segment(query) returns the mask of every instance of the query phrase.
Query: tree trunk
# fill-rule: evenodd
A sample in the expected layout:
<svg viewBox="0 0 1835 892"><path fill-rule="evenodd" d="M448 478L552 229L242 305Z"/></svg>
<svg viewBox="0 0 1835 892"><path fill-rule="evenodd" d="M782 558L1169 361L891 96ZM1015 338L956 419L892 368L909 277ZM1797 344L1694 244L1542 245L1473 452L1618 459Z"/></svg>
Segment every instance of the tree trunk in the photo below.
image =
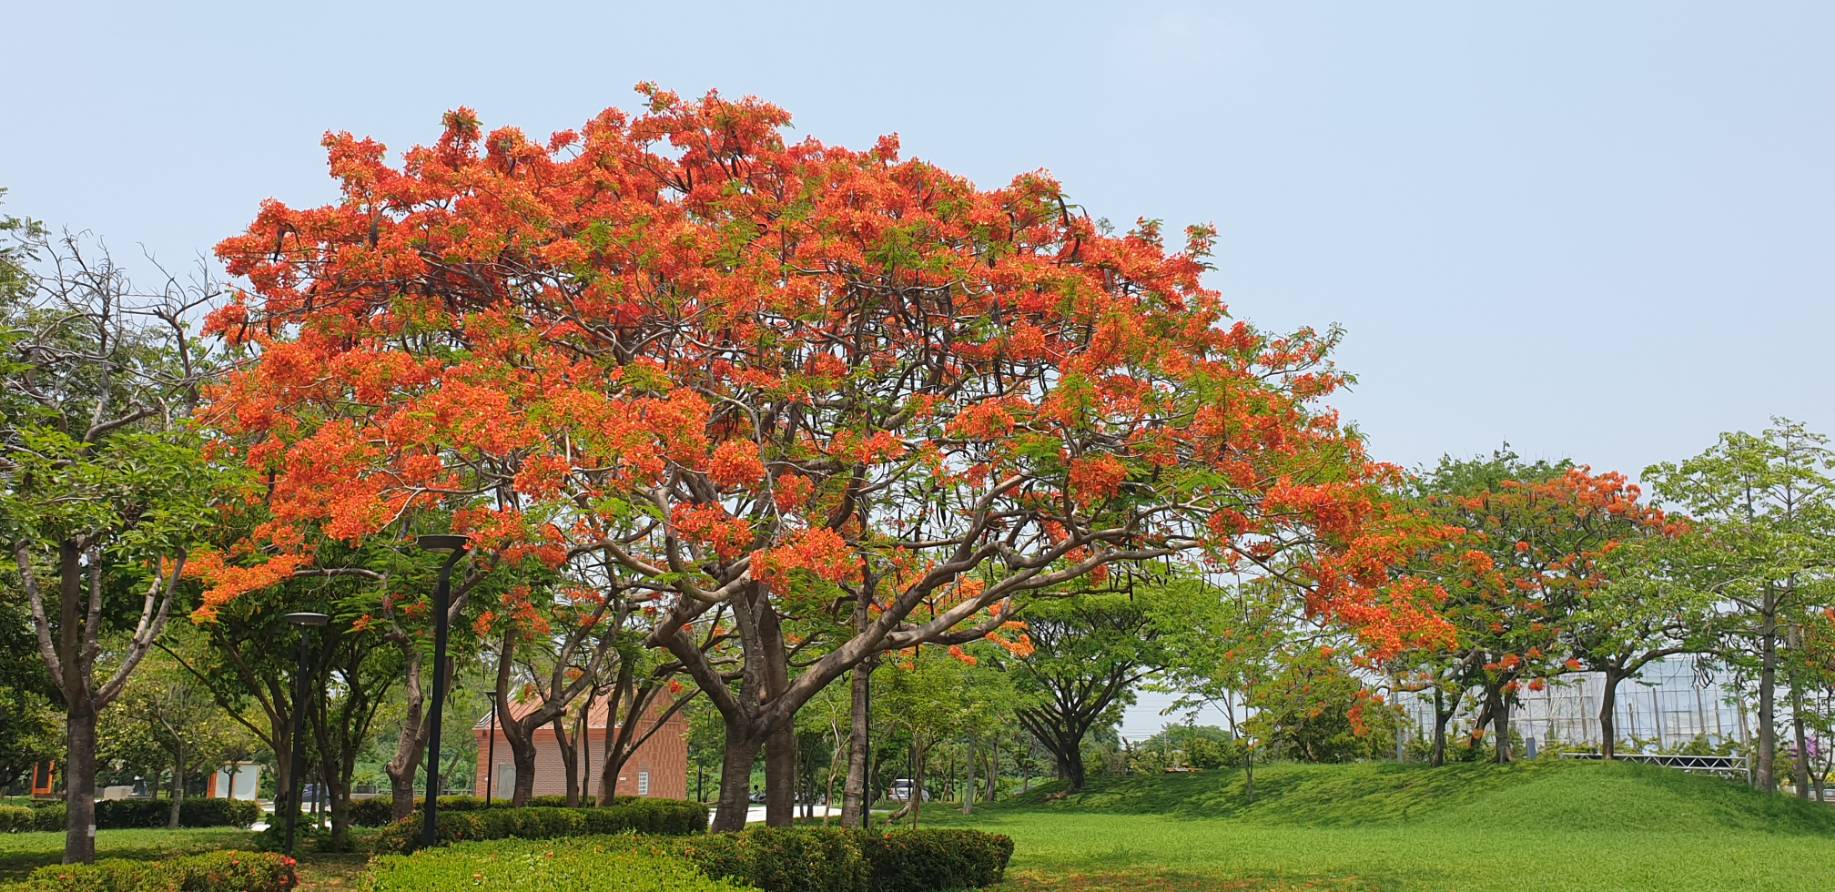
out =
<svg viewBox="0 0 1835 892"><path fill-rule="evenodd" d="M536 754L532 738L510 734L509 738L515 774L511 804L514 807L526 806L533 794Z"/></svg>
<svg viewBox="0 0 1835 892"><path fill-rule="evenodd" d="M181 805L184 793L184 772L185 768L182 745L175 750L173 768L173 776L171 792L171 800L167 820L167 829L175 829L179 828Z"/></svg>
<svg viewBox="0 0 1835 892"><path fill-rule="evenodd" d="M1767 597L1767 610L1760 634L1761 668L1759 681L1758 734L1754 783L1757 788L1768 793L1776 792L1775 759L1776 749L1775 692L1777 665L1775 612Z"/></svg>
<svg viewBox="0 0 1835 892"><path fill-rule="evenodd" d="M1507 764L1514 760L1509 736L1511 708L1507 693L1500 690L1495 694L1494 707L1494 727L1497 738L1496 743L1496 763Z"/></svg>
<svg viewBox="0 0 1835 892"><path fill-rule="evenodd" d="M329 813L331 830L329 845L331 851L340 852L350 851L354 848L350 839L350 787L346 780L349 772L327 771L323 781L326 794L322 799L327 803L326 809Z"/></svg>
<svg viewBox="0 0 1835 892"><path fill-rule="evenodd" d="M1245 787L1245 802L1254 803L1255 796L1253 767L1254 759L1254 750L1247 745L1245 740L1244 753Z"/></svg>
<svg viewBox="0 0 1835 892"><path fill-rule="evenodd" d="M1810 779L1809 752L1801 690L1793 674L1790 693L1795 755L1793 762L1793 785L1798 798L1808 800L1810 796Z"/></svg>
<svg viewBox="0 0 1835 892"><path fill-rule="evenodd" d="M925 788L924 783L928 758L928 751L920 751L917 756L913 792L909 804L911 808L910 813L912 830L918 829L921 812L925 796Z"/></svg>
<svg viewBox="0 0 1835 892"><path fill-rule="evenodd" d="M1086 772L1079 741L1060 739L1053 748L1057 764L1058 777L1066 783L1065 792L1070 793L1080 792L1085 786Z"/></svg>
<svg viewBox="0 0 1835 892"><path fill-rule="evenodd" d="M563 767L565 800L568 807L578 807L580 798L580 787L577 773L578 753L576 748L577 740L567 732L568 715L565 711L554 716L550 723Z"/></svg>
<svg viewBox="0 0 1835 892"><path fill-rule="evenodd" d="M998 743L990 748L989 753L988 770L986 780L986 790L984 798L991 803L996 801L998 792L999 765L998 760L999 748Z"/></svg>
<svg viewBox="0 0 1835 892"><path fill-rule="evenodd" d="M973 803L976 792L976 754L971 744L967 754L966 763L966 777L963 787L961 811L965 815L973 815Z"/></svg>
<svg viewBox="0 0 1835 892"><path fill-rule="evenodd" d="M604 756L597 798L599 805L610 805L615 798L617 781L627 756L624 748L612 745L609 739L603 746ZM608 739L611 734L608 728Z"/></svg>
<svg viewBox="0 0 1835 892"><path fill-rule="evenodd" d="M776 827L788 827L794 823L794 805L796 785L796 743L793 721L786 721L783 726L769 733L766 742L765 765L766 825Z"/></svg>
<svg viewBox="0 0 1835 892"><path fill-rule="evenodd" d="M843 797L843 806L840 824L845 827L860 827L863 816L869 806L869 783L868 760L870 746L869 731L869 718L871 673L866 663L854 668L851 683L851 698L848 761Z"/></svg>
<svg viewBox="0 0 1835 892"><path fill-rule="evenodd" d="M732 832L744 829L747 816L752 769L760 748L760 742L747 739L729 722L723 755L718 803L711 827L714 832Z"/></svg>
<svg viewBox="0 0 1835 892"><path fill-rule="evenodd" d="M1434 690L1435 723L1433 733L1433 744L1430 765L1440 767L1445 765L1447 748L1447 725L1456 709L1456 704L1451 708L1447 708L1444 693L1437 685Z"/></svg>
<svg viewBox="0 0 1835 892"><path fill-rule="evenodd" d="M400 734L397 740L394 754L384 767L390 783L392 818L399 820L410 815L415 807L414 783L426 745L423 716L424 698L420 683L420 667L418 651L405 637L402 641L402 650L407 663L404 684L406 710Z"/></svg>
<svg viewBox="0 0 1835 892"><path fill-rule="evenodd" d="M66 736L68 752L65 770L67 825L64 859L65 864L92 863L95 859L96 718L85 697L79 697L66 714Z"/></svg>
<svg viewBox="0 0 1835 892"><path fill-rule="evenodd" d="M1604 760L1613 760L1616 755L1616 719L1615 715L1616 691L1622 679L1621 674L1609 669L1605 671L1598 716L1601 738L1601 755Z"/></svg>

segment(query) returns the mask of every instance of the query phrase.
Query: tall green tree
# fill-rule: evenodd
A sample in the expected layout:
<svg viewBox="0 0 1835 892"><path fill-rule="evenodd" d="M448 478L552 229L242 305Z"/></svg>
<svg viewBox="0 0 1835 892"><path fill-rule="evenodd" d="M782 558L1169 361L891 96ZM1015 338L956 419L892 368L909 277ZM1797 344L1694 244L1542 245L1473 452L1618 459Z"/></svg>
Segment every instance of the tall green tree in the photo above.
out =
<svg viewBox="0 0 1835 892"><path fill-rule="evenodd" d="M74 234L53 239L36 227L13 225L6 231L13 260L28 258L37 266L21 285L7 272L12 292L0 309L0 532L8 548L4 573L17 581L32 618L38 651L65 715L66 862L93 861L97 716L124 691L130 677L162 635L176 603L186 597L181 578L187 552L212 522L213 475L187 419L209 367L189 334L189 321L217 295L209 282L186 284L170 279L152 292L136 289L103 249Z"/></svg>
<svg viewBox="0 0 1835 892"><path fill-rule="evenodd" d="M1072 791L1082 790L1087 776L1081 749L1091 728L1118 723L1122 709L1133 702L1136 685L1169 662L1162 635L1170 621L1161 587L1144 585L1135 592L1092 594L1068 600L1039 602L1025 613L1025 647L1002 659L1022 700L1016 714L1021 726L1052 754L1059 779Z"/></svg>
<svg viewBox="0 0 1835 892"><path fill-rule="evenodd" d="M1562 624L1565 648L1581 669L1601 673L1602 683L1598 713L1602 758L1611 759L1617 754L1616 699L1620 685L1657 660L1710 650L1714 603L1711 598L1679 576L1673 566L1679 549L1686 549L1686 526L1668 523L1662 529L1631 537L1603 560L1607 574L1607 583L1588 592Z"/></svg>
<svg viewBox="0 0 1835 892"><path fill-rule="evenodd" d="M1658 464L1644 471L1661 503L1675 506L1695 519L1695 527L1673 554L1673 573L1721 608L1714 630L1719 640L1718 653L1741 676L1751 678L1758 698L1754 785L1766 791L1776 791L1778 687L1781 673L1788 683L1799 752L1807 748L1800 668L1789 660L1788 644L1800 639L1804 624L1823 619L1823 611L1835 604L1830 588L1835 569L1835 457L1826 438L1793 421L1779 418L1763 433L1726 432L1713 447L1683 462ZM1809 785L1803 760L1798 758L1798 791L1806 796Z"/></svg>

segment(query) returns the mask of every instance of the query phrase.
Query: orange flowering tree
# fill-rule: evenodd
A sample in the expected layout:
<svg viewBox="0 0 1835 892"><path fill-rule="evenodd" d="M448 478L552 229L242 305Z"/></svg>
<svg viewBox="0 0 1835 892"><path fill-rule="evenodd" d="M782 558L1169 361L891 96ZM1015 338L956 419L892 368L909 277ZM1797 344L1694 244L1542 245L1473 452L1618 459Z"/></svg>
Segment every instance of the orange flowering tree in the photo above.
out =
<svg viewBox="0 0 1835 892"><path fill-rule="evenodd" d="M770 819L789 821L794 712L814 694L870 655L927 644L963 645L1014 622L1028 599L1130 563L1188 552L1225 565L1275 566L1304 588L1308 609L1353 626L1373 649L1396 651L1437 620L1388 573L1400 550L1375 490L1394 477L1318 402L1344 381L1327 359L1334 337L1307 330L1274 337L1228 317L1220 297L1199 282L1213 233L1199 226L1174 250L1150 221L1123 234L1089 219L1041 172L989 190L900 152L893 136L860 151L787 136L789 115L761 101L692 100L644 85L642 114L606 110L579 129L536 140L511 127L486 133L471 111L449 113L441 139L392 163L379 143L339 133L325 139L341 199L321 208L266 203L250 229L217 248L248 294L210 319L210 330L248 347L252 360L216 391L212 418L269 478L274 520L256 540L263 560L311 563L314 535L349 541L400 537L416 512L443 511L491 552L518 551L557 566L587 555L615 567L621 584L649 599L647 643L670 653L722 714L727 740L718 828L739 827L755 754L766 749Z"/></svg>
<svg viewBox="0 0 1835 892"><path fill-rule="evenodd" d="M1445 727L1467 690L1476 690L1481 698L1473 732L1474 744L1492 725L1498 761L1511 761L1509 716L1524 687L1539 692L1550 677L1584 668L1571 649L1576 619L1610 578L1608 557L1632 537L1669 528L1663 512L1639 503L1639 488L1617 472L1597 474L1566 462L1524 462L1506 448L1485 459L1445 460L1418 483L1426 514L1458 532L1430 555L1420 575L1435 579L1447 596L1440 612L1457 629L1457 644L1448 652L1428 654L1429 672L1437 672L1434 762L1445 759Z"/></svg>

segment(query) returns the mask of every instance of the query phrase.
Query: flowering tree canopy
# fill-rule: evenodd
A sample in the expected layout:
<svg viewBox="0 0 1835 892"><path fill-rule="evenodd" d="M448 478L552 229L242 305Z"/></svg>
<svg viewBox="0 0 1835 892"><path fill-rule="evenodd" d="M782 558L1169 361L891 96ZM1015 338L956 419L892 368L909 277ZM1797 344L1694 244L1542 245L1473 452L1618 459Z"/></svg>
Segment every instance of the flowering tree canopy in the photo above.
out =
<svg viewBox="0 0 1835 892"><path fill-rule="evenodd" d="M1043 172L988 190L922 161L901 159L894 136L863 151L787 138L788 114L759 100L690 100L644 85L645 113L607 112L541 143L510 127L486 133L469 110L449 113L441 139L391 165L381 144L340 133L325 138L341 199L321 208L266 203L247 233L223 241L217 252L249 292L209 322L253 359L212 393L211 419L264 475L271 514L249 554L228 558L225 580L311 564L315 542L403 537L416 510L438 508L490 554L557 565L589 552L654 601L650 642L675 654L728 718L779 728L812 693L873 652L986 637L1024 648L1015 620L1027 594L1101 582L1111 566L1189 552L1226 565L1266 565L1303 584L1312 612L1346 622L1375 650L1391 652L1441 627L1418 587L1393 585L1391 570L1406 538L1389 527L1380 491L1396 470L1373 462L1321 401L1345 380L1327 360L1332 334L1267 335L1228 317L1219 295L1200 284L1213 231L1195 226L1175 251L1151 221L1119 234L1083 215ZM858 607L864 618L787 672L802 636L783 627ZM707 636L731 636L745 652L740 694L705 656Z"/></svg>

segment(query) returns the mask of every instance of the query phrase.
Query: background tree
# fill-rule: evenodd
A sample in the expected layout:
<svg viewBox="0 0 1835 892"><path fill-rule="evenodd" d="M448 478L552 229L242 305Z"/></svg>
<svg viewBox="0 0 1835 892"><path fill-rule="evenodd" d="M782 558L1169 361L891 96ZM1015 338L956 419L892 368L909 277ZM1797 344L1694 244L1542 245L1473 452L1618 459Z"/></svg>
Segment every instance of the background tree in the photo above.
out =
<svg viewBox="0 0 1835 892"><path fill-rule="evenodd" d="M28 774L35 765L58 758L62 751L59 716L51 700L55 695L38 652L30 616L24 605L0 602L0 713L6 720L0 722L0 788L10 787Z"/></svg>
<svg viewBox="0 0 1835 892"><path fill-rule="evenodd" d="M1777 675L1786 668L1781 654L1793 630L1830 607L1829 582L1835 563L1835 457L1824 438L1787 419L1774 419L1772 427L1760 434L1726 433L1713 448L1683 462L1658 464L1645 470L1660 503L1682 509L1696 524L1674 553L1671 566L1679 582L1689 585L1723 609L1716 625L1719 655L1735 669L1757 680L1757 733L1754 782L1761 790L1777 790Z"/></svg>
<svg viewBox="0 0 1835 892"><path fill-rule="evenodd" d="M1029 610L1011 656L997 661L1006 667L1023 700L1015 713L1020 724L1052 754L1057 772L1069 792L1082 790L1086 776L1082 755L1083 740L1092 726L1117 724L1121 710L1133 702L1135 685L1166 664L1168 657L1161 645L1163 627L1168 624L1157 587L1146 584L1132 593L1084 595L1073 599L1037 602Z"/></svg>
<svg viewBox="0 0 1835 892"><path fill-rule="evenodd" d="M1440 611L1458 631L1458 644L1441 664L1449 667L1454 692L1476 687L1482 697L1473 737L1482 736L1487 721L1494 726L1497 761L1511 761L1510 718L1522 688L1581 665L1566 653L1562 637L1574 615L1607 581L1601 563L1629 537L1666 528L1662 511L1639 504L1640 490L1620 473L1595 474L1566 462L1524 462L1506 447L1488 457L1468 460L1445 459L1418 482L1419 500L1431 518L1461 533L1431 554L1431 573L1446 595ZM1436 717L1443 725L1448 711Z"/></svg>
<svg viewBox="0 0 1835 892"><path fill-rule="evenodd" d="M1681 541L1687 526L1673 521L1653 530L1627 530L1623 545L1600 562L1606 584L1589 590L1563 623L1565 644L1582 670L1600 672L1602 681L1598 714L1602 758L1613 759L1617 751L1616 702L1619 685L1657 660L1711 649L1713 603L1704 593L1679 577L1672 565L1677 549L1692 547Z"/></svg>
<svg viewBox="0 0 1835 892"><path fill-rule="evenodd" d="M170 768L168 829L178 828L181 807L191 775L201 772L214 772L236 742L235 724L226 721L210 693L202 688L174 660L162 653L149 657L124 690L116 708L104 714L98 731L99 751L105 760L123 759L149 769L156 781L161 769Z"/></svg>
<svg viewBox="0 0 1835 892"><path fill-rule="evenodd" d="M163 633L173 605L185 595L180 579L187 553L211 521L213 478L196 437L184 424L209 365L188 332L187 320L216 296L209 282L188 285L169 279L154 293L138 292L105 252L74 235L52 240L36 228L11 228L14 256L32 256L43 268L0 308L0 538L7 540L8 572L26 597L41 657L65 714L66 862L93 861L97 715L121 694L133 673ZM119 648L104 649L103 642L113 630L125 631Z"/></svg>

